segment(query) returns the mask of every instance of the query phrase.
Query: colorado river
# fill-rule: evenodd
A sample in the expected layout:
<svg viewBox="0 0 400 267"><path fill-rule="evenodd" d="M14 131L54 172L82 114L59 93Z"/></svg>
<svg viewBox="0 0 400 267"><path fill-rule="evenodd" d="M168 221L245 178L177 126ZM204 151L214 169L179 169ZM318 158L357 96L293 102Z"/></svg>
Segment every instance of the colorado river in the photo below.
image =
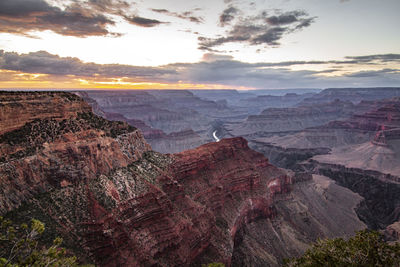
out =
<svg viewBox="0 0 400 267"><path fill-rule="evenodd" d="M218 131L214 131L213 134L212 134L216 142L219 142L221 140L216 136L216 132Z"/></svg>

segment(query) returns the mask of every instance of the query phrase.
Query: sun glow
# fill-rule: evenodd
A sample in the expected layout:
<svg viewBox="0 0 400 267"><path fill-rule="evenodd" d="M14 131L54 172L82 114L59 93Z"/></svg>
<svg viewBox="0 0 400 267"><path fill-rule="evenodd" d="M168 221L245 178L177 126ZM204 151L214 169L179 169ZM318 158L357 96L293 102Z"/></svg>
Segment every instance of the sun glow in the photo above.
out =
<svg viewBox="0 0 400 267"><path fill-rule="evenodd" d="M146 81L133 81L126 78L103 78L98 76L94 77L77 77L73 75L61 76L42 74L36 74L5 70L0 70L0 88L38 88L49 89L53 88L70 89L150 89L234 89L245 90L254 89L253 87L237 86L231 86L220 84L197 84L180 81L175 83L169 83Z"/></svg>

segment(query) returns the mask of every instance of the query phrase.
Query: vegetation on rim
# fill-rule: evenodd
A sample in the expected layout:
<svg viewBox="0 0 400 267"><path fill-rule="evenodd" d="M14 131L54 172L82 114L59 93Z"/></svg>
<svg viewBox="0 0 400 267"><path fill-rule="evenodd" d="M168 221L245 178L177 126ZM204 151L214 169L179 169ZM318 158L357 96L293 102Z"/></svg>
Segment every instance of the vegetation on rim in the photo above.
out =
<svg viewBox="0 0 400 267"><path fill-rule="evenodd" d="M363 230L356 233L356 235L346 240L342 238L319 240L301 257L288 260L285 262L285 266L289 267L326 266L351 266L355 267L372 266L394 266L392 267L400 266L400 243L391 244L384 241L383 235L375 231Z"/></svg>
<svg viewBox="0 0 400 267"><path fill-rule="evenodd" d="M41 267L50 266L67 267L84 266L82 265L78 265L76 257L67 253L66 249L62 248L61 245L63 240L58 237L54 239L52 244L49 248L39 243L41 235L45 232L45 225L38 220L32 218L30 225L23 223L19 225L16 225L10 220L0 217L0 267L35 266Z"/></svg>

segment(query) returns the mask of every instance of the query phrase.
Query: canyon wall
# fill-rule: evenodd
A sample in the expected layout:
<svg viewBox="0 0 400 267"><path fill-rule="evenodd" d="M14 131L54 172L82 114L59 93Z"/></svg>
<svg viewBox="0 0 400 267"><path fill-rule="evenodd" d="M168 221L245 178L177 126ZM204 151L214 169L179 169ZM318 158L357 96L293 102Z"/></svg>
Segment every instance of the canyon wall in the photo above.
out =
<svg viewBox="0 0 400 267"><path fill-rule="evenodd" d="M25 115L25 124L18 127L10 126L0 137L0 174L2 186L0 193L0 214L17 222L29 221L33 217L46 222L47 242L59 234L64 238L66 247L77 254L82 261L93 262L100 266L195 266L216 261L224 263L228 266L240 266L244 264L254 266L279 265L283 258L300 255L317 237L349 236L366 226L357 219L354 209L363 199L320 176L291 172L275 167L260 153L249 148L246 140L242 138L225 139L176 154L162 154L152 151L137 129L123 122L106 120L92 113L85 102L69 94L65 97L60 93L27 93L22 95L35 101L39 107L42 100L47 106L56 105L65 110L64 115L32 112ZM10 100L10 93L0 93L0 97L8 99L9 104L24 109L25 103L18 98L19 93L14 93L14 100ZM12 118L8 117L8 125L13 125ZM76 102L71 106L69 96ZM343 210L340 221L336 219Z"/></svg>
<svg viewBox="0 0 400 267"><path fill-rule="evenodd" d="M309 128L294 134L283 136L256 138L250 141L250 146L268 157L272 163L278 166L298 171L304 171L328 177L344 187L358 194L364 198L356 210L359 218L371 228L381 230L387 237L389 241L397 238L397 226L400 219L400 193L399 189L400 177L400 99L396 97L388 99L375 101L363 101L355 106L355 113L347 119L329 122L322 126Z"/></svg>

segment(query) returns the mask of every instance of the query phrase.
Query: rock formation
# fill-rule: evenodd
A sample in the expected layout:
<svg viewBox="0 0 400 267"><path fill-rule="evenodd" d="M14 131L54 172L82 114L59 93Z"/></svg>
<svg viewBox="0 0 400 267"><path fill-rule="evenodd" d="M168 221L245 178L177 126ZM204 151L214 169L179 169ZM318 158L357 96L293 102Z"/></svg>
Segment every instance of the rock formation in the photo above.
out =
<svg viewBox="0 0 400 267"><path fill-rule="evenodd" d="M280 135L298 131L311 127L322 125L329 121L347 117L353 110L353 104L350 102L345 102L337 100L326 104L286 108L269 108L264 110L258 115L249 116L242 124L226 124L225 127L232 136L248 136L252 138L256 136L268 136L276 134Z"/></svg>
<svg viewBox="0 0 400 267"><path fill-rule="evenodd" d="M262 154L250 149L243 138L226 139L173 155L165 155L152 151L138 130L126 123L106 120L92 113L88 105L80 99L70 94L47 93L0 93L0 114L4 114L11 108L17 107L22 110L31 107L32 112L25 114L23 121L9 116L0 121L8 127L0 137L0 181L2 185L0 193L0 214L19 222L34 217L45 222L49 236L62 235L66 241L66 246L82 258L94 262L100 266L192 266L217 261L233 266L248 264L254 266L277 265L283 258L301 254L316 237L347 236L366 226L355 216L354 209L362 199L321 176L288 172L272 165ZM34 107L40 110L56 105L62 113L34 112ZM34 106L24 100L35 101ZM342 195L337 200L334 195Z"/></svg>
<svg viewBox="0 0 400 267"><path fill-rule="evenodd" d="M199 146L213 140L205 134L198 133L190 129L186 129L176 132L174 131L167 134L163 130L154 128L150 126L143 121L136 118L129 119L120 113L118 108L111 108L111 110L117 112L105 112L95 100L86 92L79 91L74 93L80 96L91 105L95 114L112 121L122 121L126 122L130 125L140 129L147 142L151 145L153 150L162 153L176 153ZM121 98L112 97L107 100L106 97L111 93L104 92L100 92L94 95L100 98L102 102L109 103L104 107L110 110L110 106L117 106ZM144 106L139 104L141 102L135 102L138 106L131 103L132 107L128 105L127 110L130 112L134 112L137 107L140 114L144 112ZM147 111L146 114L154 113L156 109ZM163 122L167 124L171 122L168 118ZM173 127L172 123L168 128ZM115 96L115 94L111 94L111 96ZM143 100L142 98L137 101Z"/></svg>
<svg viewBox="0 0 400 267"><path fill-rule="evenodd" d="M395 236L396 222L400 221L400 171L399 167L400 151L400 101L399 97L376 101L363 101L356 105L353 116L343 120L329 122L322 126L309 128L291 135L260 138L256 138L250 141L250 146L268 157L273 164L299 171L305 171L326 176L334 180L340 185L360 194L364 199L356 210L358 215L370 228L383 230L389 236ZM384 142L376 143L378 133L385 137Z"/></svg>
<svg viewBox="0 0 400 267"><path fill-rule="evenodd" d="M363 100L372 101L382 99L386 99L400 96L400 88L392 87L380 87L376 88L332 88L326 89L317 94L303 100L299 105L311 105L325 103L333 101L337 99L344 101L350 101L356 104Z"/></svg>
<svg viewBox="0 0 400 267"><path fill-rule="evenodd" d="M268 108L282 108L291 107L296 105L300 103L303 99L311 97L314 94L310 93L299 94L293 93L288 93L284 95L260 95L253 97L243 99L242 98L238 104L239 106L248 107L253 114L258 114L262 111Z"/></svg>

